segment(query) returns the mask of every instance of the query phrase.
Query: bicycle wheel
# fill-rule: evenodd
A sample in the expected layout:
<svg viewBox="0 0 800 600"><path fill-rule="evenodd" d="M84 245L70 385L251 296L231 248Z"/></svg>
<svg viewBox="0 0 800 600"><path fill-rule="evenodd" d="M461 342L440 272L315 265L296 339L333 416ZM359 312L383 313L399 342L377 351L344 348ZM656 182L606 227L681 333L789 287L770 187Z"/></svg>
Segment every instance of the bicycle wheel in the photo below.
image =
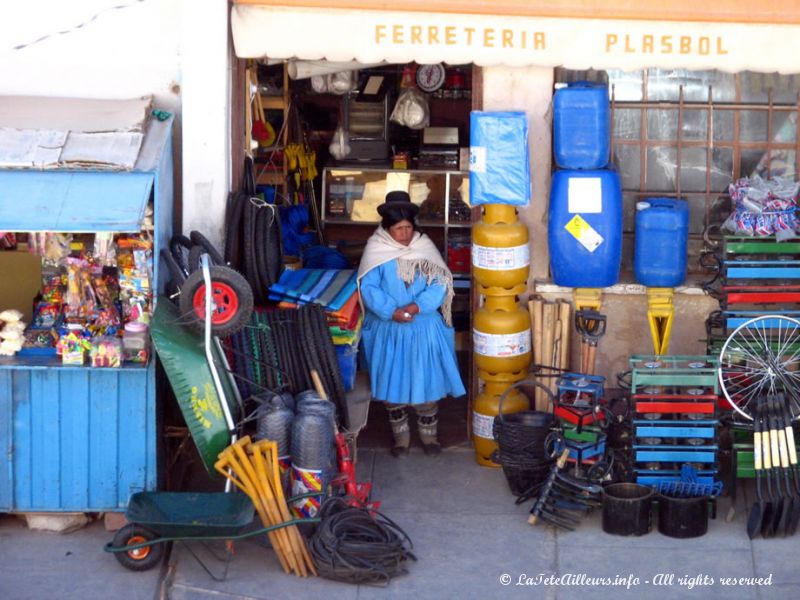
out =
<svg viewBox="0 0 800 600"><path fill-rule="evenodd" d="M757 399L763 395L783 392L793 420L800 418L800 321L783 315L764 315L749 320L741 324L729 335L720 352L718 376L722 391L727 401L735 411L749 420L753 420Z"/></svg>

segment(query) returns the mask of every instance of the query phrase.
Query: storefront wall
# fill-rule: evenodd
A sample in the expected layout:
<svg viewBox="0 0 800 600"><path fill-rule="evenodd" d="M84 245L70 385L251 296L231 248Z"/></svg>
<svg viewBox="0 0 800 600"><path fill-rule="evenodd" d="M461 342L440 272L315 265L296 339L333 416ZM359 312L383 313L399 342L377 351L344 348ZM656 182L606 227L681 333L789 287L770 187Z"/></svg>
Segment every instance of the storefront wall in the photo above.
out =
<svg viewBox="0 0 800 600"><path fill-rule="evenodd" d="M520 300L526 301L530 293L538 293L548 300L559 298L571 300L571 291L546 284L549 277L549 260L547 238L547 220L551 169L553 69L542 67L512 67L495 66L483 68L483 110L525 110L529 119L529 137L528 141L532 182L531 202L519 210L520 218L528 227L530 236L531 274L528 285L528 294ZM627 369L627 361L632 354L652 354L644 288L634 285L620 285L605 291L603 309L608 319L606 336L602 340L597 359L597 373L606 377L610 387L616 387L616 374ZM670 349L671 354L705 354L703 323L710 312L719 308L717 301L707 296L698 288L683 288L675 295L675 317ZM573 332L571 365L580 363L578 336Z"/></svg>

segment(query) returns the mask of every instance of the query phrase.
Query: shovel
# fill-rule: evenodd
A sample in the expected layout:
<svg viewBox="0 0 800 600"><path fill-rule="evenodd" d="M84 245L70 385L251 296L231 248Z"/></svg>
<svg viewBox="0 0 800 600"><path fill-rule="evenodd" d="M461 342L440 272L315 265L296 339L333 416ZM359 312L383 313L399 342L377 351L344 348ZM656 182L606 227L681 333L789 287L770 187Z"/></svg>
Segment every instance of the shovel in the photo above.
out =
<svg viewBox="0 0 800 600"><path fill-rule="evenodd" d="M779 526L784 536L793 535L800 520L800 498L798 494L796 473L797 458L792 427L787 417L787 409L781 393L773 399L773 410L777 420L777 427L786 491L786 497L784 501L786 509Z"/></svg>
<svg viewBox="0 0 800 600"><path fill-rule="evenodd" d="M795 509L794 498L791 491L788 473L789 467L789 462L786 444L786 437L779 418L779 403L783 400L782 396L770 395L769 400L771 431L774 430L778 446L781 472L776 473L780 489L781 485L780 480L782 474L783 482L783 490L773 518L772 536L780 532L785 536Z"/></svg>
<svg viewBox="0 0 800 600"><path fill-rule="evenodd" d="M762 459L762 421L760 413L760 404L759 402L754 419L754 465L756 477L756 486L757 498L752 507L748 517L747 526L747 532L750 539L754 538L760 530L765 510L765 503L762 494L762 470L763 466Z"/></svg>
<svg viewBox="0 0 800 600"><path fill-rule="evenodd" d="M600 338L602 338L606 330L606 316L594 310L585 309L576 311L574 322L576 330L581 335L581 372L587 374L594 374L596 353L596 349Z"/></svg>

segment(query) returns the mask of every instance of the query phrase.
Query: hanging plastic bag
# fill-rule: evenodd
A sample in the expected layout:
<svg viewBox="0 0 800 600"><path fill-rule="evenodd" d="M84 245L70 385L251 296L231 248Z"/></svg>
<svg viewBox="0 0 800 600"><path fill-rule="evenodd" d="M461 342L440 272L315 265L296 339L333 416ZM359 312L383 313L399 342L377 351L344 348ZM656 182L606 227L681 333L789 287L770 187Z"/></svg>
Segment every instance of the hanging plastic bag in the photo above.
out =
<svg viewBox="0 0 800 600"><path fill-rule="evenodd" d="M416 88L410 88L404 90L400 95L397 101L390 117L392 121L414 130L422 129L428 126L430 121L430 112L428 104L427 96Z"/></svg>
<svg viewBox="0 0 800 600"><path fill-rule="evenodd" d="M346 157L350 153L349 134L341 124L337 127L328 150L335 159L340 160Z"/></svg>
<svg viewBox="0 0 800 600"><path fill-rule="evenodd" d="M358 71L342 71L333 73L319 75L315 75L310 78L311 87L315 93L329 93L337 95L343 95L357 89Z"/></svg>

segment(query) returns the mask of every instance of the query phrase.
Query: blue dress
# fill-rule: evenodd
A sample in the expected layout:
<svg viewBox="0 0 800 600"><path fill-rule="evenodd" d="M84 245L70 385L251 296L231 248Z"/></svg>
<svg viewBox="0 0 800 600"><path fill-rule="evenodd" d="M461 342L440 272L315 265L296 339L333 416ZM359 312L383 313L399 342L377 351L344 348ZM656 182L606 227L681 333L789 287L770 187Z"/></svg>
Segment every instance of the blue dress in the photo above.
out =
<svg viewBox="0 0 800 600"><path fill-rule="evenodd" d="M366 311L362 333L364 356L369 371L373 399L398 404L417 404L439 400L448 395L456 397L466 394L458 369L455 352L454 329L446 325L438 309L445 298L446 288L438 283L427 284L425 277L417 274L412 284L408 285L397 276L397 260L392 260L369 271L361 280L360 290ZM410 323L399 323L392 320L394 310L413 302L419 306L420 311Z"/></svg>

